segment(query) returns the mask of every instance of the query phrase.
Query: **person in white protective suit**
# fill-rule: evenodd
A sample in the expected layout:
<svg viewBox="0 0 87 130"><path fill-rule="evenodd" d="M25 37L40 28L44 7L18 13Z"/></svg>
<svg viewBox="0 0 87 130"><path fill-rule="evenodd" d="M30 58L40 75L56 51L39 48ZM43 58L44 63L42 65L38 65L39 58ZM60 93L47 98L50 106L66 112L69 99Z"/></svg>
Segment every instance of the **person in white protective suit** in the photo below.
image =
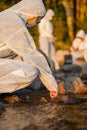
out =
<svg viewBox="0 0 87 130"><path fill-rule="evenodd" d="M52 75L52 73L44 56L38 51L37 50L33 40L27 29L27 23L29 27L36 25L46 13L44 5L42 1L43 0L34 0L34 2L31 0L23 0L21 1L10 8L4 11L0 12L0 93L10 93L20 89L26 87L32 83L36 78L39 74L40 79L42 82L50 92L50 97L53 98L57 96L58 94L58 86L55 79ZM21 58L21 60L16 60L15 57L14 59L15 55L19 55Z"/></svg>
<svg viewBox="0 0 87 130"><path fill-rule="evenodd" d="M38 24L38 28L40 36L39 37L39 42L40 48L47 56L53 60L55 65L55 69L59 69L59 65L57 59L56 61L55 53L55 49L53 44L55 43L55 39L53 33L53 25L51 21L54 15L54 11L52 9L48 9L45 17L41 20L40 24Z"/></svg>
<svg viewBox="0 0 87 130"><path fill-rule="evenodd" d="M84 58L84 59L87 63L87 37L84 31L85 30L79 30L81 31L77 32L76 37L73 41L72 44L71 48L70 48L73 62L78 58Z"/></svg>

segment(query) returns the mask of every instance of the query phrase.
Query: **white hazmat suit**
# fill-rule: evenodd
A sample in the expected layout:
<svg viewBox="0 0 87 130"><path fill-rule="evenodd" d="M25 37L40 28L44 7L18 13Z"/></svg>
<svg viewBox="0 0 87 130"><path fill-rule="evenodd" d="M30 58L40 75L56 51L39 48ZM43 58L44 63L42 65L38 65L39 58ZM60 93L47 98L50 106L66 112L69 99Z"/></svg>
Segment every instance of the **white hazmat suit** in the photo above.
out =
<svg viewBox="0 0 87 130"><path fill-rule="evenodd" d="M84 58L87 63L87 39L84 31L82 30L81 30L76 34L76 38L73 40L72 44L71 51L73 62L78 58Z"/></svg>
<svg viewBox="0 0 87 130"><path fill-rule="evenodd" d="M45 14L45 8L43 4L42 0L34 0L34 2L31 0L22 0L22 1L18 3L10 8L4 11L0 12L0 93L12 92L22 88L26 87L34 81L39 74L39 76L42 82L46 87L49 91L55 91L58 89L57 84L53 76L52 75L51 71L43 55L39 52L37 50L33 40L27 29L26 24L26 20L29 18L41 16L43 17ZM22 60L23 61L19 60L10 59L13 53L19 55L21 58L22 56Z"/></svg>
<svg viewBox="0 0 87 130"><path fill-rule="evenodd" d="M50 40L50 37L54 36L53 35L53 26L50 20L52 20L52 18L54 15L54 11L51 9L50 8L47 12L45 17L43 18L38 26L40 37L39 35L39 40L40 48L47 56L53 60L55 65L55 69L59 69L59 66L55 56L55 49L53 44L55 41L55 39Z"/></svg>

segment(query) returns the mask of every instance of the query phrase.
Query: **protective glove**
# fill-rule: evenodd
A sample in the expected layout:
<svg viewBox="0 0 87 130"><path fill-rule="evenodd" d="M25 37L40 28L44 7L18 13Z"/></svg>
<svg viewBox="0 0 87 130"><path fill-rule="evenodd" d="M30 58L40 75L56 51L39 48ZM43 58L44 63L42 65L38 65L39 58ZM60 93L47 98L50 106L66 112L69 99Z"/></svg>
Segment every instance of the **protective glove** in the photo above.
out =
<svg viewBox="0 0 87 130"><path fill-rule="evenodd" d="M53 99L57 97L58 95L58 91L50 91L50 95L51 99Z"/></svg>

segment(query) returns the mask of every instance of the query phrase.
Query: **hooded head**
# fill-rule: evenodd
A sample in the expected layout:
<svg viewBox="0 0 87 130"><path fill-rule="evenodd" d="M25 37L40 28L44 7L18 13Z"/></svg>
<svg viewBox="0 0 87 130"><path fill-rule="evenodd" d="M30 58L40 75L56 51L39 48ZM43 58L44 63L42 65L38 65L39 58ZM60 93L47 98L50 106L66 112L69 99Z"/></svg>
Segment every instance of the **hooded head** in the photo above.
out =
<svg viewBox="0 0 87 130"><path fill-rule="evenodd" d="M52 18L54 15L54 11L51 9L50 8L47 12L45 17L49 20L52 20Z"/></svg>
<svg viewBox="0 0 87 130"><path fill-rule="evenodd" d="M84 30L80 30L76 35L76 38L79 38L84 39L85 38L85 34Z"/></svg>
<svg viewBox="0 0 87 130"><path fill-rule="evenodd" d="M33 18L37 17L41 17L41 18L45 16L46 12L44 5L42 1L43 0L33 0L35 1L31 0L22 0L22 1L18 3L11 8L13 10L18 14L26 21L29 19L35 17Z"/></svg>

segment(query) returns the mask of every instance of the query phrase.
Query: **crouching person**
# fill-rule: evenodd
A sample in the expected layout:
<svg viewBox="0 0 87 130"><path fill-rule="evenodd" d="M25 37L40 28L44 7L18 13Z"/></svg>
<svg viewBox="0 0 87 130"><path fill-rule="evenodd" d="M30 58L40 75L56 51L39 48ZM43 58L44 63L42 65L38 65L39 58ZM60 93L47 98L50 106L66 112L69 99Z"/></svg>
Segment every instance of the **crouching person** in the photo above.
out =
<svg viewBox="0 0 87 130"><path fill-rule="evenodd" d="M34 2L31 0L22 0L22 1L18 3L10 8L4 11L0 12L0 93L10 93L25 87L29 86L37 77L39 75L41 81L46 87L50 92L50 97L53 98L57 96L58 94L58 87L56 82L54 78L47 62L44 56L37 50L33 40L27 29L27 23L29 28L35 25L40 22L41 18L43 18L46 12L45 13L45 8L43 3L42 0L34 0ZM21 59L19 60L17 60L12 57L12 55L17 55L21 57Z"/></svg>
<svg viewBox="0 0 87 130"><path fill-rule="evenodd" d="M73 62L74 63L76 59L81 58L82 58L86 61L84 62L87 62L87 38L85 33L84 30L80 30L78 33L77 31L76 38L73 40L71 48L69 49L71 49L71 53Z"/></svg>

